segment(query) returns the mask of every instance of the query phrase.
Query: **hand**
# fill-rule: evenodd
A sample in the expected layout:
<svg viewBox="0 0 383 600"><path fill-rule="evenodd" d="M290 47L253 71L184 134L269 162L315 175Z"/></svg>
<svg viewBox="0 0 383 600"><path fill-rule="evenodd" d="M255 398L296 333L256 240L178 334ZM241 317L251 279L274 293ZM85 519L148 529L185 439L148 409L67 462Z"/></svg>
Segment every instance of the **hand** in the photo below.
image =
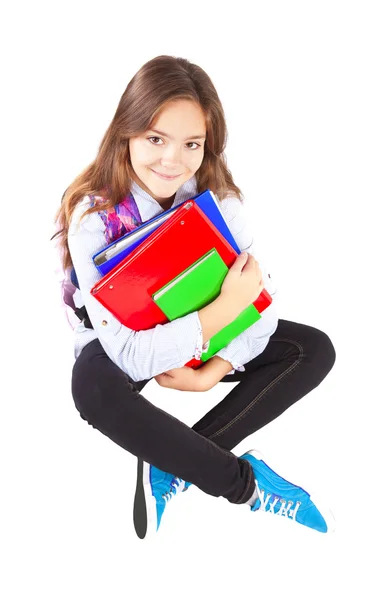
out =
<svg viewBox="0 0 383 600"><path fill-rule="evenodd" d="M161 387L180 390L181 391L205 391L202 375L202 368L195 370L190 367L184 367L172 369L166 372L156 376L154 378Z"/></svg>
<svg viewBox="0 0 383 600"><path fill-rule="evenodd" d="M218 356L214 356L211 358L198 369L201 375L201 384L204 390L205 391L209 390L222 380L222 378L228 374L233 368L232 364L228 361Z"/></svg>
<svg viewBox="0 0 383 600"><path fill-rule="evenodd" d="M221 288L220 295L224 297L228 297L233 304L241 306L242 310L246 308L256 300L264 287L264 283L262 277L262 273L258 263L251 254L245 253L241 253L236 259L232 266L229 270L225 278Z"/></svg>
<svg viewBox="0 0 383 600"><path fill-rule="evenodd" d="M201 392L210 390L213 387L228 373L232 370L232 366L230 362L225 360L218 356L214 356L196 370L189 367L176 368L154 377L154 378L160 386L183 391L197 391Z"/></svg>

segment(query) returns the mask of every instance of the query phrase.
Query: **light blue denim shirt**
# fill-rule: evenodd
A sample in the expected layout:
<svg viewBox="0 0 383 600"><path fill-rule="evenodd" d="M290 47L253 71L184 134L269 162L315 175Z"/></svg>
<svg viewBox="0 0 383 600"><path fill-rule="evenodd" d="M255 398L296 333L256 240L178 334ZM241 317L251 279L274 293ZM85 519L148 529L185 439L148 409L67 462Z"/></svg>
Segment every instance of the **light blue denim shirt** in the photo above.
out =
<svg viewBox="0 0 383 600"><path fill-rule="evenodd" d="M97 212L88 215L80 221L80 217L90 205L90 198L86 195L79 203L74 211L68 234L69 249L81 291L77 291L74 298L76 306L85 306L94 329L88 329L80 322L75 330L75 359L86 345L97 337L109 358L135 381L148 380L161 373L174 368L182 367L202 349L202 329L197 311L163 325L158 325L151 329L140 331L135 331L123 325L90 294L90 290L101 277L93 263L92 256L106 246L105 233L105 225ZM270 276L254 251L253 237L243 205L235 196L229 196L220 202L222 212L236 242L241 250L251 253L260 263L266 290L273 296L273 303L262 312L262 318L252 325L217 354L231 363L234 370L245 370L244 365L263 351L277 326L278 320L275 304L276 290ZM142 218L142 223L165 211L158 202L134 182L131 189ZM197 194L196 179L194 176L178 189L173 203L174 207Z"/></svg>

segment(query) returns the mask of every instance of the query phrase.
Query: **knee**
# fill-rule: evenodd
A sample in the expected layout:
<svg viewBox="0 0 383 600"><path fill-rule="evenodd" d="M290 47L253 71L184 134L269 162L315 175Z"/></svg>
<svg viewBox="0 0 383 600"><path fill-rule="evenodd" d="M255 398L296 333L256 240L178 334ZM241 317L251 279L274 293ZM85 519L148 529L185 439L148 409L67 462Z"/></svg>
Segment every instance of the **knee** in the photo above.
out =
<svg viewBox="0 0 383 600"><path fill-rule="evenodd" d="M72 395L76 409L77 409L81 417L89 423L94 423L101 411L101 402L100 391L97 385L88 385L73 378L72 381Z"/></svg>
<svg viewBox="0 0 383 600"><path fill-rule="evenodd" d="M74 366L72 376L72 395L75 406L82 418L92 424L98 421L100 417L103 413L107 404L108 390L102 376L92 367L91 360L87 365L81 364L79 360Z"/></svg>
<svg viewBox="0 0 383 600"><path fill-rule="evenodd" d="M331 370L334 365L336 358L336 352L333 344L329 336L324 332L318 329L311 327L311 341L312 341L311 345L313 354L315 358L315 362L320 365L325 373L327 373Z"/></svg>

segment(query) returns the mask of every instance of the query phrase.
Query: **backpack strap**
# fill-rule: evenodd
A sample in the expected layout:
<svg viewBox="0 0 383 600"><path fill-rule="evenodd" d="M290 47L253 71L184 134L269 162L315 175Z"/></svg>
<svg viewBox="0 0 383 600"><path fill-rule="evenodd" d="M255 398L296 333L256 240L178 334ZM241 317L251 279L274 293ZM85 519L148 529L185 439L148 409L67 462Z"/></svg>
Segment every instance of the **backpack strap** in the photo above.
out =
<svg viewBox="0 0 383 600"><path fill-rule="evenodd" d="M71 271L70 272L70 279L72 284L78 289L80 289L76 273L74 268L72 267Z"/></svg>
<svg viewBox="0 0 383 600"><path fill-rule="evenodd" d="M76 308L75 307L74 312L76 315L86 328L93 329L94 329L92 324L89 318L85 305L80 308Z"/></svg>

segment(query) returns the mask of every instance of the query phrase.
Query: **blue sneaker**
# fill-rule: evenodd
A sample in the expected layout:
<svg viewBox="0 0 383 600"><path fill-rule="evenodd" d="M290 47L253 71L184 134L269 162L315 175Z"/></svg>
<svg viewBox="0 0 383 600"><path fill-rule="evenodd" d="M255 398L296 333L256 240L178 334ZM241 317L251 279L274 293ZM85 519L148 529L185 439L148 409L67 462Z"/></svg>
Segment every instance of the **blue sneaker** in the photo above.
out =
<svg viewBox="0 0 383 600"><path fill-rule="evenodd" d="M244 454L240 458L247 460L251 465L253 469L258 497L255 503L251 508L252 511L260 510L280 516L299 523L320 532L327 533L335 530L335 521L332 514L328 509L324 512L319 510L316 505L307 492L300 487L293 484L285 480L272 470L268 466L264 461L262 456L257 450L250 450Z"/></svg>
<svg viewBox="0 0 383 600"><path fill-rule="evenodd" d="M136 491L134 500L133 517L134 525L137 536L141 539L148 537L156 532L159 528L164 511L168 501L181 491L186 491L191 484L169 473L163 471L139 458L138 458Z"/></svg>

